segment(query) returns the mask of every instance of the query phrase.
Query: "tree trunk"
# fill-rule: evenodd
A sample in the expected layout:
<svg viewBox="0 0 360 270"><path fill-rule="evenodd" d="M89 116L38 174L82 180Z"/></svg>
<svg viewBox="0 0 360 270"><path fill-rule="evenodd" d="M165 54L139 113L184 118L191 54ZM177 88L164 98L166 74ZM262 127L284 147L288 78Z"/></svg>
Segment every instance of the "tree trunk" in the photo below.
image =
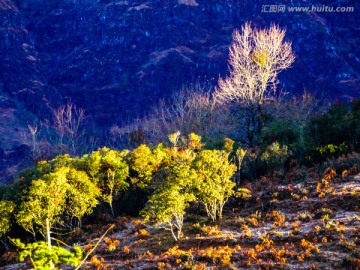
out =
<svg viewBox="0 0 360 270"><path fill-rule="evenodd" d="M208 216L211 218L212 222L215 222L216 220L217 213L216 200L215 201L213 204L205 204L206 211Z"/></svg>
<svg viewBox="0 0 360 270"><path fill-rule="evenodd" d="M183 215L175 215L176 225L175 225L178 231L177 233L177 237L178 241L180 239L182 235L183 221L184 218Z"/></svg>
<svg viewBox="0 0 360 270"><path fill-rule="evenodd" d="M50 225L49 220L50 219L46 218L46 238L48 246L49 251L51 251L52 250L51 239ZM55 267L52 261L50 261L50 269L54 269Z"/></svg>
<svg viewBox="0 0 360 270"><path fill-rule="evenodd" d="M171 231L172 235L176 242L177 240L178 242L178 239L175 234L174 232L173 225L171 222L172 221L169 222L170 228L169 230Z"/></svg>
<svg viewBox="0 0 360 270"><path fill-rule="evenodd" d="M7 243L7 239L5 233L3 236L3 240L1 241L0 242L2 242L4 246L6 251L9 251L9 247Z"/></svg>
<svg viewBox="0 0 360 270"><path fill-rule="evenodd" d="M256 138L257 142L255 143L258 143L258 137L260 136L263 125L262 120L262 110L261 103L257 104L257 124L256 122L257 126L257 134Z"/></svg>
<svg viewBox="0 0 360 270"><path fill-rule="evenodd" d="M113 208L112 201L109 202L109 203L111 211L112 217L114 218L115 217Z"/></svg>
<svg viewBox="0 0 360 270"><path fill-rule="evenodd" d="M222 215L223 209L225 203L219 203L218 210L218 216L220 220L222 219Z"/></svg>

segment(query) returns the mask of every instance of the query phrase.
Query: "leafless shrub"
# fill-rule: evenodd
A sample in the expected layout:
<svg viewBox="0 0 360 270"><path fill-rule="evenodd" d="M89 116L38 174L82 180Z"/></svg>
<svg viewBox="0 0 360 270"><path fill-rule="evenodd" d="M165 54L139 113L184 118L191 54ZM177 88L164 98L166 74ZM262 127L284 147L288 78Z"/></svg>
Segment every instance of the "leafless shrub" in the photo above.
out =
<svg viewBox="0 0 360 270"><path fill-rule="evenodd" d="M46 121L44 122L38 120L27 124L27 132L22 132L21 135L24 143L30 145L31 149L31 158L34 163L40 160L49 158L53 156L56 152L51 142L51 137L46 125Z"/></svg>
<svg viewBox="0 0 360 270"><path fill-rule="evenodd" d="M218 136L224 136L235 131L235 120L228 108L220 104L216 104L211 97L211 88L206 84L195 83L182 88L181 90L172 96L170 100L160 102L159 106L154 107L150 114L142 119L138 119L132 124L119 127L115 126L111 128L111 133L118 138L123 138L130 135L140 135L134 132L140 132L146 142L155 143L166 141L169 134L179 131L183 134L188 134L193 132L207 138L214 138Z"/></svg>
<svg viewBox="0 0 360 270"><path fill-rule="evenodd" d="M304 127L314 115L314 114L323 112L325 107L321 104L323 100L318 98L315 95L304 90L304 92L297 96L292 96L290 99L286 97L276 100L274 115L279 119L291 120L297 123L300 127Z"/></svg>
<svg viewBox="0 0 360 270"><path fill-rule="evenodd" d="M54 128L59 136L59 145L63 145L65 138L69 144L73 154L76 153L76 143L79 138L83 135L81 128L82 123L85 117L85 112L82 108L78 108L73 104L68 102L68 104L52 110L53 114Z"/></svg>

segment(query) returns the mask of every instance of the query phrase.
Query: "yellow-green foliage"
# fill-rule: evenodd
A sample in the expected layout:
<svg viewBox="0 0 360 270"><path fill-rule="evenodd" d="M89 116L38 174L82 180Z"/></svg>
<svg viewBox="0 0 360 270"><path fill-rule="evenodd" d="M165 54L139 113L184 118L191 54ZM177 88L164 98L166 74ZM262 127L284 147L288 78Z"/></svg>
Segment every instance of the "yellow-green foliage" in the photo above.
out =
<svg viewBox="0 0 360 270"><path fill-rule="evenodd" d="M171 150L175 151L180 149L186 152L189 152L196 151L201 149L203 145L201 142L201 136L198 135L194 133L190 133L187 137L181 135L179 131L169 135L168 138L171 144L172 148Z"/></svg>
<svg viewBox="0 0 360 270"><path fill-rule="evenodd" d="M201 138L202 137L194 133L190 133L188 136L188 147L193 150L200 150L202 147Z"/></svg>
<svg viewBox="0 0 360 270"><path fill-rule="evenodd" d="M152 149L145 145L141 145L131 152L112 150L105 147L84 156L72 158L68 155L61 155L49 161L41 161L33 168L24 172L16 183L21 199L14 215L18 224L28 231L35 235L38 231L45 235L45 222L48 218L51 227L69 227L80 226L82 218L86 215L91 214L96 205L101 201L109 204L113 214L113 200L119 194L126 191L131 183L136 187L147 190L150 194L149 200L142 212L145 219L157 224L166 224L172 232L175 239L181 238L182 225L186 209L192 202L197 201L204 203L210 217L214 220L221 217L224 204L234 192L235 183L231 179L237 167L229 162L229 155L232 151L234 142L228 138L225 143L225 150L202 150L201 136L192 133L185 137L179 133L175 133L168 136L173 146L165 147L161 144ZM11 221L7 216L8 211L3 210L3 222L7 224ZM4 231L9 229L7 225L3 225Z"/></svg>
<svg viewBox="0 0 360 270"><path fill-rule="evenodd" d="M322 157L327 158L333 156L338 156L341 154L346 153L346 152L348 149L347 145L344 144L346 143L343 143L339 145L338 146L333 144L329 144L325 146L316 148L316 149L320 154Z"/></svg>
<svg viewBox="0 0 360 270"><path fill-rule="evenodd" d="M98 204L98 199L100 192L94 183L92 183L86 173L69 167L59 167L53 172L45 175L40 179L32 181L28 189L23 192L23 199L15 216L18 223L26 230L34 235L38 228L43 234L46 226L45 221L48 218L51 226L58 223L62 225L65 221L70 223L66 225L72 225L70 221L74 218L79 224L83 216L92 212L93 208Z"/></svg>
<svg viewBox="0 0 360 270"><path fill-rule="evenodd" d="M178 240L181 236L184 216L186 208L189 206L190 202L195 201L195 196L192 192L192 186L197 178L197 174L185 160L178 158L161 168L163 180L158 186L156 191L150 198L146 206L142 211L142 214L145 220L149 220L156 224L166 224L167 228L171 231L175 240Z"/></svg>
<svg viewBox="0 0 360 270"><path fill-rule="evenodd" d="M20 241L20 239L11 239L12 243L21 250L18 255L20 262L24 261L25 259L30 258L32 265L33 269L37 270L60 269L52 267L55 265L66 264L76 266L80 263L82 256L82 251L80 247L76 246L73 249L73 253L64 248L57 246L53 246L50 251L46 242L41 241L28 244L25 244Z"/></svg>
<svg viewBox="0 0 360 270"><path fill-rule="evenodd" d="M287 156L288 152L288 148L286 145L282 146L279 142L274 142L266 148L266 150L262 155L261 159L264 160L269 160L269 161L273 159L280 159Z"/></svg>
<svg viewBox="0 0 360 270"><path fill-rule="evenodd" d="M15 207L15 204L11 201L0 201L0 236L1 236L7 233L11 226L11 216L13 211Z"/></svg>
<svg viewBox="0 0 360 270"><path fill-rule="evenodd" d="M138 185L145 187L147 183L151 181L152 176L154 168L153 164L154 162L152 158L152 152L150 148L146 145L142 144L137 148L133 151L131 153L129 158L129 162L131 165L131 169L135 171L137 175L131 179L133 184ZM142 183L140 182L142 179Z"/></svg>
<svg viewBox="0 0 360 270"><path fill-rule="evenodd" d="M225 151L217 150L204 150L199 152L194 162L194 167L198 175L197 190L196 195L200 201L204 203L208 214L211 219L215 220L222 217L222 210L224 205L231 195L233 195L235 183L231 179L236 170L236 166L234 164L230 164L228 159L229 153Z"/></svg>
<svg viewBox="0 0 360 270"><path fill-rule="evenodd" d="M234 141L228 138L225 138L225 140L224 147L223 147L225 151L230 153L231 152L233 151L234 143Z"/></svg>
<svg viewBox="0 0 360 270"><path fill-rule="evenodd" d="M178 131L176 132L169 135L168 134L168 138L170 142L173 145L171 146L177 147L178 143L178 142L180 138L181 133Z"/></svg>
<svg viewBox="0 0 360 270"><path fill-rule="evenodd" d="M286 159L287 158L289 154L289 150L287 146L286 145L282 145L278 142L273 142L272 144L267 147L261 156L261 160L273 168L282 168Z"/></svg>
<svg viewBox="0 0 360 270"><path fill-rule="evenodd" d="M162 161L166 158L167 154L161 143L156 148L152 150L146 145L141 145L129 154L129 163L130 167L134 174L131 178L131 182L135 185L141 188L146 188L149 184L155 171L157 171Z"/></svg>
<svg viewBox="0 0 360 270"><path fill-rule="evenodd" d="M35 235L36 227L41 227L41 231L45 236L45 230L46 226L45 221L48 218L51 225L59 222L66 205L66 192L69 185L66 176L70 169L66 166L61 168L57 169L52 173L46 174L43 179L32 181L28 191L22 202L16 215L17 222L26 230Z"/></svg>
<svg viewBox="0 0 360 270"><path fill-rule="evenodd" d="M269 58L269 54L264 50L259 50L261 51L254 52L251 56L252 60L261 67L265 67L267 63Z"/></svg>
<svg viewBox="0 0 360 270"><path fill-rule="evenodd" d="M122 152L114 150L105 147L94 152L88 156L84 156L86 167L88 172L94 181L101 190L101 196L103 201L109 203L112 209L112 204L114 197L118 195L122 191L126 190L129 185L126 180L129 175L129 167L123 158L128 154L128 151L122 151Z"/></svg>
<svg viewBox="0 0 360 270"><path fill-rule="evenodd" d="M66 154L60 155L49 161L40 161L35 167L23 172L17 181L14 185L17 187L20 199L14 197L19 206L16 211L15 216L16 221L28 231L35 234L38 229L42 232L44 231L46 218L48 218L51 226L56 224L62 226L66 225L72 227L81 225L81 220L84 215L91 214L99 199L110 204L111 208L113 199L122 191L126 190L129 185L127 181L129 173L129 168L124 158L128 153L128 151L119 151L102 148L89 155L73 158Z"/></svg>
<svg viewBox="0 0 360 270"><path fill-rule="evenodd" d="M238 188L237 192L235 193L235 197L236 197L243 200L249 200L252 196L252 194L250 190L246 188Z"/></svg>
<svg viewBox="0 0 360 270"><path fill-rule="evenodd" d="M238 159L240 162L241 164L242 159L245 157L247 150L241 149L243 148L238 148L236 152L236 154L238 158Z"/></svg>
<svg viewBox="0 0 360 270"><path fill-rule="evenodd" d="M169 139L173 146L166 149L167 157L163 159L152 178L153 184L156 189L155 193L151 196L145 208L142 213L146 220L150 220L157 224L167 224L168 228L172 233L175 240L180 239L185 210L191 202L201 199L207 206L215 202L216 208L216 215L221 216L222 206L231 195L234 183L229 180L235 170L235 166L228 163L228 153L224 151L208 150L201 151L201 137L195 134L191 134L186 138L181 136L180 133L170 134Z"/></svg>
<svg viewBox="0 0 360 270"><path fill-rule="evenodd" d="M66 215L69 219L76 218L80 226L81 218L86 214L90 214L95 206L99 203L97 199L101 195L100 190L90 179L86 173L82 171L79 171L73 168L70 168L67 177L69 185L66 196L67 198L65 211Z"/></svg>

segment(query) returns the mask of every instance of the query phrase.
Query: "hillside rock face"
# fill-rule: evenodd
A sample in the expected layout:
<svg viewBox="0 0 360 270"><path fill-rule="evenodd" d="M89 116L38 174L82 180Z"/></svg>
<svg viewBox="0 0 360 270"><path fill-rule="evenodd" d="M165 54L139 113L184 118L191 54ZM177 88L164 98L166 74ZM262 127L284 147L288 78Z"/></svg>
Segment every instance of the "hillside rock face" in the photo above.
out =
<svg viewBox="0 0 360 270"><path fill-rule="evenodd" d="M161 98L165 98L185 84L197 80L209 80L215 84L219 75L227 74L227 56L233 30L242 26L245 21L252 21L255 26L266 27L274 22L287 29L287 39L292 41L297 60L292 68L281 73L279 87L295 93L305 90L319 93L332 98L360 97L360 50L359 46L360 28L358 24L360 5L351 0L335 1L328 6L355 7L352 13L261 12L265 1L259 1L171 0L136 1L108 0L55 0L51 1L29 0L1 0L0 5L0 107L1 153L29 143L26 139L19 138L28 123L37 119L51 119L50 109L69 100L86 110L87 118L105 130L113 124L132 117L145 114L149 108ZM306 6L323 5L320 0L310 0L301 4ZM286 8L298 4L286 1ZM5 154L0 164L8 162ZM10 123L5 117L12 117Z"/></svg>

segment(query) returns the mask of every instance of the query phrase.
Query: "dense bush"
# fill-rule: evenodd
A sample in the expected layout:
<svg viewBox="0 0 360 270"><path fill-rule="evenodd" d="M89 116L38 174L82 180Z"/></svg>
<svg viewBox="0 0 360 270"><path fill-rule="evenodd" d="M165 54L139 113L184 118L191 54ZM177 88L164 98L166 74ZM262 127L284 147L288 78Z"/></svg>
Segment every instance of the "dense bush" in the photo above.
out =
<svg viewBox="0 0 360 270"><path fill-rule="evenodd" d="M261 149L268 149L269 145L278 141L281 145L286 146L291 153L290 157L301 163L305 163L309 165L322 162L329 158L336 157L352 151L359 151L360 144L359 140L360 136L360 101L355 101L348 104L334 104L327 110L315 109L315 105L310 105L317 101L307 95L301 99L285 101L279 105L281 114L275 115L271 121L262 129L262 141L260 145Z"/></svg>
<svg viewBox="0 0 360 270"><path fill-rule="evenodd" d="M15 205L13 202L3 200L5 201L0 201L0 237L8 232L11 226L11 215L14 209Z"/></svg>
<svg viewBox="0 0 360 270"><path fill-rule="evenodd" d="M237 167L229 162L229 155L232 150L232 147L226 150L202 150L201 138L195 134L189 134L188 138L183 137L178 133L169 135L169 139L172 145L167 151L168 158L163 158L163 161L158 168L151 181L157 188L150 198L142 213L146 219L171 231L175 240L181 238L183 222L187 207L193 202L198 201L204 204L208 215L213 221L222 217L223 206L232 194L235 184L231 179Z"/></svg>
<svg viewBox="0 0 360 270"><path fill-rule="evenodd" d="M132 151L125 150L121 151L103 148L81 157L71 157L67 154L58 156L51 160L38 162L36 166L23 172L14 184L1 190L1 202L2 206L1 216L3 224L1 234L5 234L10 228L13 218L26 231L34 235L39 233L46 237L47 226L56 232L56 228L69 229L81 226L84 217L93 213L96 206L103 203L103 209L109 206L113 217L113 201L122 196L132 196L132 192L143 191L140 195L148 202L142 212L145 218L157 224L168 224L177 240L181 235L181 228L186 209L191 203L197 201L204 204L211 220L221 219L223 206L232 194L235 184L231 179L237 167L229 162L229 156L232 151L233 144L232 140L227 140L224 146L225 150L203 150L200 136L192 133L185 137L177 133L169 135L170 145L166 147L160 144L152 149L146 145L141 145ZM178 228L176 236L172 226Z"/></svg>
<svg viewBox="0 0 360 270"><path fill-rule="evenodd" d="M318 117L312 119L308 126L308 134L309 142L314 148L323 147L329 145L339 146L345 144L350 151L359 151L360 143L359 139L360 137L360 101L357 101L350 104L335 104L330 108L328 112ZM340 150L339 154L341 154Z"/></svg>

